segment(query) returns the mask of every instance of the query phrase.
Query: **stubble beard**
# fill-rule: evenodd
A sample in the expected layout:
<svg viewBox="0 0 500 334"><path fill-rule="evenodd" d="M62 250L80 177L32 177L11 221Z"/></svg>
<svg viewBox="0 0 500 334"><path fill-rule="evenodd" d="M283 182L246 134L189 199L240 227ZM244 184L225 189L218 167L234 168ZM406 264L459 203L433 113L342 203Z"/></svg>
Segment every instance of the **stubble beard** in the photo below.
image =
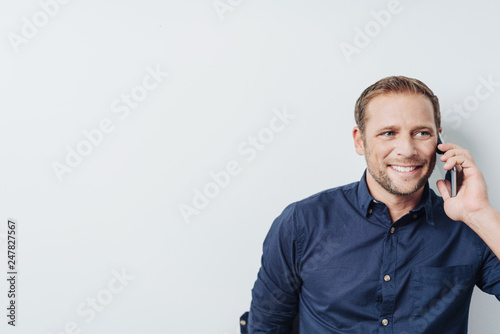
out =
<svg viewBox="0 0 500 334"><path fill-rule="evenodd" d="M429 167L425 175L418 179L417 183L413 188L407 189L403 189L393 182L393 181L389 176L386 169L387 164L383 163L384 162L378 164L378 172L372 169L369 163L370 152L366 151L365 156L368 171L375 181L382 187L387 191L392 194L399 196L408 196L414 194L426 184L432 173L435 166L436 160L436 156L432 156L431 160L405 161L401 163L408 164L414 164L422 166L422 168Z"/></svg>

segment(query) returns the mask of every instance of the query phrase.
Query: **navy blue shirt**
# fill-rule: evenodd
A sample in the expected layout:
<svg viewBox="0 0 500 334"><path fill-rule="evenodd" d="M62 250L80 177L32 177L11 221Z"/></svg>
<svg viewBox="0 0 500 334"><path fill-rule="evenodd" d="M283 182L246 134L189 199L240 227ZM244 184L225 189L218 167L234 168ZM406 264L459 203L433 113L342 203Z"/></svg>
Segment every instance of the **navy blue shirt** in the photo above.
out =
<svg viewBox="0 0 500 334"><path fill-rule="evenodd" d="M364 333L395 333L399 334L420 333L467 333L469 307L474 285L500 299L500 262L480 238L464 223L451 220L444 212L442 198L438 196L426 184L421 204L392 224L386 205L372 198L365 181L366 171L360 182L324 191L288 206L274 222L264 242L262 264L252 294L252 302L249 319L249 333L289 333L293 318L299 314L301 334Z"/></svg>

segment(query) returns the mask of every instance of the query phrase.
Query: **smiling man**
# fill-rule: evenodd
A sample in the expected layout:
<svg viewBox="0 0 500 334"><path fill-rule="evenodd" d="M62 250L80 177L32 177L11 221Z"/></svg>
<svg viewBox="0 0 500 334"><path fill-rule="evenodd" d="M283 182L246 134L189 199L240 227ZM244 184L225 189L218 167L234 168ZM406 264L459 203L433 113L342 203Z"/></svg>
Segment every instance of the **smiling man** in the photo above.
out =
<svg viewBox="0 0 500 334"><path fill-rule="evenodd" d="M253 297L249 318L249 333L290 333L294 317L298 317L300 332L305 334L338 333L454 333L467 333L469 306L474 285L500 299L500 215L489 203L484 179L468 151L453 144L440 144L439 149L447 152L441 157L447 170L455 166L460 171L461 185L456 197L449 197L449 184L440 179L437 185L442 197L437 196L429 187L428 180L435 166L438 134L441 130L438 99L426 85L418 80L400 76L385 78L368 87L360 96L355 107L356 126L353 131L355 151L366 158L367 170L359 182L325 191L289 205L273 224L264 243L261 269L252 292Z"/></svg>
<svg viewBox="0 0 500 334"><path fill-rule="evenodd" d="M354 129L353 134L357 153L366 157L368 173L366 179L370 193L379 200L388 204L393 201L406 204L404 208L394 207L390 210L393 221L397 220L397 214L409 212L406 208L413 209L420 200L424 187L434 168L439 124L434 120L441 117L435 117L434 109L430 98L437 100L431 94L425 95L415 92L402 90L374 96L369 94L358 102L355 116L359 125ZM370 103L365 106L363 102L369 99Z"/></svg>

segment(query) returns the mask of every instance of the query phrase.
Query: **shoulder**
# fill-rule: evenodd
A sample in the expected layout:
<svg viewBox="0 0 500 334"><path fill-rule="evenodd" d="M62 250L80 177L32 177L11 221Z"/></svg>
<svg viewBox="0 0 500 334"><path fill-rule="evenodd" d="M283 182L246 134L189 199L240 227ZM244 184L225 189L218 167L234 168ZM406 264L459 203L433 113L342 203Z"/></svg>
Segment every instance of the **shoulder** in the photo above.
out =
<svg viewBox="0 0 500 334"><path fill-rule="evenodd" d="M296 229L298 235L308 234L314 231L325 232L325 229L331 229L336 222L343 221L355 211L359 210L357 197L358 181L350 184L345 185L325 190L293 203L286 207L283 212L277 220L279 224L286 224L290 228Z"/></svg>
<svg viewBox="0 0 500 334"><path fill-rule="evenodd" d="M310 246L316 244L318 240L323 240L323 238L329 238L343 227L352 210L356 210L357 190L359 181L346 185L324 190L301 200L295 202L287 206L278 218L274 222L270 234L274 236L283 243L292 241L297 243L296 244L298 254L302 254Z"/></svg>
<svg viewBox="0 0 500 334"><path fill-rule="evenodd" d="M305 214L334 209L345 204L357 202L357 191L359 182L354 182L349 184L329 189L324 190L308 197L291 204L289 208L293 209L298 214Z"/></svg>

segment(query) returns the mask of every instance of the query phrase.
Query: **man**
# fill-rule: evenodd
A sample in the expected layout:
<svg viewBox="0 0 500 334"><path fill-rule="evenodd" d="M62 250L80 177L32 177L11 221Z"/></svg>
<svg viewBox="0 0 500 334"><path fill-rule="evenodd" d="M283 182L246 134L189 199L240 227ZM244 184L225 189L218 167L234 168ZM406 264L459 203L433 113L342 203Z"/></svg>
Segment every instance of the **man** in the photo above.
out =
<svg viewBox="0 0 500 334"><path fill-rule="evenodd" d="M359 182L325 191L290 205L274 222L264 243L262 265L252 292L253 296L249 319L249 333L289 333L293 319L298 315L301 334L344 333L454 333L466 333L471 295L475 285L500 299L500 214L491 207L482 174L468 151L451 143L436 145L441 131L438 99L428 87L419 80L403 77L387 77L367 88L358 99L355 109L356 126L353 131L355 151L366 158L367 170ZM441 179L437 184L442 199L429 188L428 179L435 167L437 147L445 153L441 158L447 171L456 166L462 181L456 197L449 197L450 183Z"/></svg>

